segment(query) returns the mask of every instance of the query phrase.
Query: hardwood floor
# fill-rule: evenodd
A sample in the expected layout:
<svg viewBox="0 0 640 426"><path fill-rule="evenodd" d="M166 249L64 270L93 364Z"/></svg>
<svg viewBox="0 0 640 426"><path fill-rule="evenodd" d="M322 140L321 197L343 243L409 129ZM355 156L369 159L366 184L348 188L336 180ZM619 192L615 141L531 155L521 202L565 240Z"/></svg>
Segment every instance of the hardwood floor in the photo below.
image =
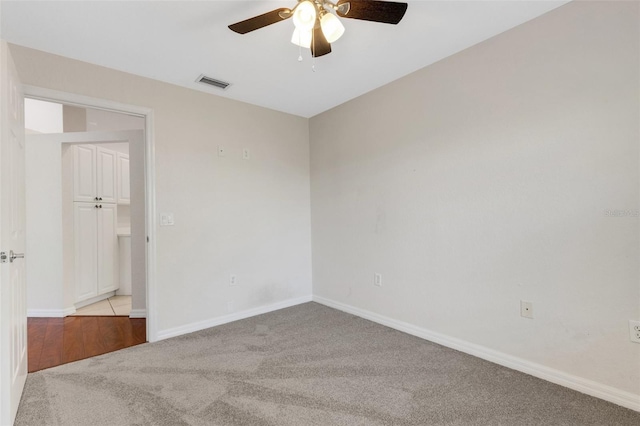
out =
<svg viewBox="0 0 640 426"><path fill-rule="evenodd" d="M32 372L110 352L146 342L146 320L138 318L99 316L91 316L77 317L72 316L64 318L28 318L28 371Z"/></svg>

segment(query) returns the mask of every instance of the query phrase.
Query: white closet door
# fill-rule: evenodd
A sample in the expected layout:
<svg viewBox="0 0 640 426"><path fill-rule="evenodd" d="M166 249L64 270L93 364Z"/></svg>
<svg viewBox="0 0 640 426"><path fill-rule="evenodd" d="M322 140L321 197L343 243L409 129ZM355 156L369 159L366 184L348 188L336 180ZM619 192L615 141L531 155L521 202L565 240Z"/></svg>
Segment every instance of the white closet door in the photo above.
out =
<svg viewBox="0 0 640 426"><path fill-rule="evenodd" d="M118 171L117 175L118 195L118 204L130 204L130 187L129 156L125 154L118 153Z"/></svg>
<svg viewBox="0 0 640 426"><path fill-rule="evenodd" d="M113 151L97 147L97 195L102 203L117 203L116 178L116 171L117 153Z"/></svg>
<svg viewBox="0 0 640 426"><path fill-rule="evenodd" d="M96 203L80 203L76 202L74 205L74 228L75 260L75 274L76 302L88 299L94 297L98 294L97 277L98 266L97 243L97 219L98 209Z"/></svg>
<svg viewBox="0 0 640 426"><path fill-rule="evenodd" d="M98 267L97 276L98 284L97 289L99 295L110 291L116 290L119 286L119 282L117 274L117 259L118 254L117 249L117 206L114 204L98 204L103 207L97 209L97 263Z"/></svg>
<svg viewBox="0 0 640 426"><path fill-rule="evenodd" d="M96 167L96 147L91 145L77 145L73 147L74 161L74 201L85 202L93 202L97 196Z"/></svg>

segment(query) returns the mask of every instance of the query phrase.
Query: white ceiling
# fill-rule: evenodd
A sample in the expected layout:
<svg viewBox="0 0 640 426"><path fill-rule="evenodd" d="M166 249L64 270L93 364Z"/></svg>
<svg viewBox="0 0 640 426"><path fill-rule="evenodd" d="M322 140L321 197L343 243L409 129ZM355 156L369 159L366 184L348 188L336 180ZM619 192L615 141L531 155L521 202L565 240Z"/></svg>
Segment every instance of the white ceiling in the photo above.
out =
<svg viewBox="0 0 640 426"><path fill-rule="evenodd" d="M543 14L567 2L542 0L478 1L410 1L405 17L398 26L342 18L346 31L344 36L332 46L332 54L315 59L315 72L311 70L312 60L308 50L303 51L304 62L298 63L298 47L289 42L294 25L289 19L242 36L230 31L228 25L280 7L292 7L297 1L11 1L1 0L1 35L6 41L210 93L305 117L313 116ZM201 73L233 83L225 92L194 82Z"/></svg>

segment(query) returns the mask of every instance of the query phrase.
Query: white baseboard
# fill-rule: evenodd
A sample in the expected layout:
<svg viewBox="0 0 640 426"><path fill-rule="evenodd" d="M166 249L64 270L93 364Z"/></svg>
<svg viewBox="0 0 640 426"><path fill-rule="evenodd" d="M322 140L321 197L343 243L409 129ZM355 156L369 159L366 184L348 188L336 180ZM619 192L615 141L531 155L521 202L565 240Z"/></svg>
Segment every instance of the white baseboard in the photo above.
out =
<svg viewBox="0 0 640 426"><path fill-rule="evenodd" d="M238 312L227 315L168 329L157 332L157 340L161 340L201 330L235 321L270 312L312 301L312 296L310 295L292 299L290 299L270 305L260 307Z"/></svg>
<svg viewBox="0 0 640 426"><path fill-rule="evenodd" d="M146 309L131 309L129 317L132 318L146 318Z"/></svg>
<svg viewBox="0 0 640 426"><path fill-rule="evenodd" d="M322 297L313 295L313 301L363 318L406 333L486 360L548 381L613 403L640 412L640 395L635 394L551 368L535 363L485 347L429 330L420 327Z"/></svg>
<svg viewBox="0 0 640 426"><path fill-rule="evenodd" d="M27 309L27 317L47 317L51 318L64 317L77 313L75 307L71 307L64 309Z"/></svg>

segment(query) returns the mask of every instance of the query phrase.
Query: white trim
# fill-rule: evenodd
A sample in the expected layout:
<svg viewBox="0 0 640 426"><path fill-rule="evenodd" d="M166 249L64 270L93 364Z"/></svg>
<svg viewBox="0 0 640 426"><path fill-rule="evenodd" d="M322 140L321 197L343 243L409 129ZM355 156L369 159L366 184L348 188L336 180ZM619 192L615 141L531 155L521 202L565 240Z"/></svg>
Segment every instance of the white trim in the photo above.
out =
<svg viewBox="0 0 640 426"><path fill-rule="evenodd" d="M157 227L156 208L155 142L154 127L154 111L150 109L146 113L145 128L145 135L146 139L145 148L145 160L146 174L145 179L146 183L145 187L146 193L146 221L148 241L147 244L147 263L146 310L145 314L147 319L146 323L147 335L147 341L152 342L159 340L157 328L157 324L156 271L156 231Z"/></svg>
<svg viewBox="0 0 640 426"><path fill-rule="evenodd" d="M63 309L33 309L27 311L27 317L41 317L56 318L65 317L76 313L76 307L70 307Z"/></svg>
<svg viewBox="0 0 640 426"><path fill-rule="evenodd" d="M205 329L247 318L286 308L312 301L312 296L309 295L293 299L289 299L284 301L269 305L238 312L215 318L188 324L181 326L159 331L158 334L158 340L161 340Z"/></svg>
<svg viewBox="0 0 640 426"><path fill-rule="evenodd" d="M145 184L146 234L149 239L146 252L146 272L147 278L146 283L147 339L150 343L158 340L157 329L156 288L156 216L155 167L154 111L149 108L132 105L70 93L28 85L22 85L26 97L48 101L59 102L69 105L88 107L138 116L145 117Z"/></svg>
<svg viewBox="0 0 640 426"><path fill-rule="evenodd" d="M22 84L24 95L30 98L60 103L61 102L67 105L82 107L91 107L91 108L132 115L145 116L152 110L148 108L118 102L104 99L90 97L82 95L34 86Z"/></svg>
<svg viewBox="0 0 640 426"><path fill-rule="evenodd" d="M131 318L146 318L146 309L131 309L129 316Z"/></svg>
<svg viewBox="0 0 640 426"><path fill-rule="evenodd" d="M102 143L125 142L129 142L137 137L139 137L143 134L143 130L122 130L118 131L102 131L80 132L70 132L53 135L57 139L59 135L63 135L61 143L64 144L80 144ZM53 139L51 134L35 134L33 135L28 135L28 139L38 142L43 142Z"/></svg>
<svg viewBox="0 0 640 426"><path fill-rule="evenodd" d="M580 377L495 350L400 321L362 309L319 296L313 295L313 301L363 318L412 335L477 357L533 376L613 403L640 412L640 396L632 393Z"/></svg>

